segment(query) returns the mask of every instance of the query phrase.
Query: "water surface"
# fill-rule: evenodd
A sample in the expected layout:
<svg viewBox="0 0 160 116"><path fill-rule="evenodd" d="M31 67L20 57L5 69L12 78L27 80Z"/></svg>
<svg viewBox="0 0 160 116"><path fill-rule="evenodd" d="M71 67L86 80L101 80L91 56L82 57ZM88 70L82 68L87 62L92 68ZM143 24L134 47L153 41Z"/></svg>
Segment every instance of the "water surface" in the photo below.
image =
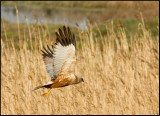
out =
<svg viewBox="0 0 160 116"><path fill-rule="evenodd" d="M95 22L99 22L98 17L99 16L103 13L104 13L104 10L100 9L88 9L70 8L46 8L26 6L18 6L19 22L22 23L26 22L26 17L28 21L28 23L32 24L36 23L36 21L40 23L57 24L64 24L72 26L76 26L78 24L81 30L87 29L88 20L92 15L92 19L93 21L95 17ZM1 18L5 19L7 21L16 23L17 21L16 11L15 7L11 6L1 6Z"/></svg>

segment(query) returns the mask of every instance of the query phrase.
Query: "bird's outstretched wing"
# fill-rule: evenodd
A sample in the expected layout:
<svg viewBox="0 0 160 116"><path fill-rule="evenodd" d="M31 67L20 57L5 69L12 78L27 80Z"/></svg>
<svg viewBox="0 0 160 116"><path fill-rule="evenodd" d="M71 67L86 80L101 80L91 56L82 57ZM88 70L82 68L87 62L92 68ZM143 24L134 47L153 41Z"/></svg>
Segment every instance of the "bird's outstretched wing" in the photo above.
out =
<svg viewBox="0 0 160 116"><path fill-rule="evenodd" d="M56 32L56 42L54 46L52 46L52 50L47 44L47 48L49 49L44 48L44 50L42 50L43 54L43 59L46 66L46 69L49 74L49 75L51 78L51 80L55 80L58 76L58 75L63 74L68 74L73 72L76 59L75 56L75 46L76 44L75 39L75 35L71 33L71 32L68 26L67 29L64 25L63 28L63 33L61 29L59 29L59 33Z"/></svg>

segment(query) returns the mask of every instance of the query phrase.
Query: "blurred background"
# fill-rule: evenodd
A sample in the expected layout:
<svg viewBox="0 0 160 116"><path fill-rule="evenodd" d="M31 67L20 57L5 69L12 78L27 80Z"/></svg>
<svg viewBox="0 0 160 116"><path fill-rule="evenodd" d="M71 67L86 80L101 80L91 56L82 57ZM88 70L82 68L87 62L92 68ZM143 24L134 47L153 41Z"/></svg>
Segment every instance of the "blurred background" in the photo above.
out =
<svg viewBox="0 0 160 116"><path fill-rule="evenodd" d="M62 1L64 2L56 1L19 1L15 2L11 1L2 1L1 4L1 18L10 23L17 23L17 20L16 9L18 9L18 21L21 23L26 23L26 17L28 22L28 23L33 24L38 23L36 22L46 23L50 25L64 24L75 27L78 25L81 30L84 30L88 28L88 23L90 23L94 26L96 22L96 24L102 28L99 29L103 30L101 25L106 24L106 23L111 21L112 20L117 21L121 21L121 22L128 30L129 31L135 31L138 25L137 25L140 20L141 22L141 17L143 17L139 14L142 13L144 20L147 24L147 28L151 29L153 34L158 34L155 30L154 26L158 23L159 11L159 2L157 1L149 2L151 1L126 1L122 2L116 1L107 1L109 2L101 1L99 2L95 1L91 2L87 1L76 1L78 2L72 1Z"/></svg>

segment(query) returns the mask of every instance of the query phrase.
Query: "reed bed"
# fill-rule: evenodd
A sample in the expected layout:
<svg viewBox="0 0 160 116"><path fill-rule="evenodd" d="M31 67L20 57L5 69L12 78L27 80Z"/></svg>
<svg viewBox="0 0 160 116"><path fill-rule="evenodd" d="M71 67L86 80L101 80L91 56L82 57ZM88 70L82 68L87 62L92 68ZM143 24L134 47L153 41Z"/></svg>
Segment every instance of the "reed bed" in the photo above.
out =
<svg viewBox="0 0 160 116"><path fill-rule="evenodd" d="M42 56L41 50L43 46L54 44L56 38L50 37L47 28L47 24L35 24L39 26L34 27L26 22L27 30L21 30L19 23L17 23L18 31L17 29L18 38L15 42L15 38L7 38L7 30L5 26L5 22L2 22L3 31L0 33L6 35L5 38L1 38L1 114L38 114L42 115L63 114L137 114L155 114L159 115L159 35L153 38L149 29L146 29L143 19L139 24L136 34L128 36L126 36L126 32L124 27L119 27L117 32L115 32L112 24L112 28L106 27L107 35L102 35L100 31L98 31L100 36L97 37L93 31L93 27L90 25L89 29L83 32L75 27L70 30L77 30L78 34L76 35L77 41L76 54L77 60L75 68L75 74L82 76L86 82L75 85L68 86L64 88L59 88L53 89L49 96L45 97L41 95L49 90L45 89L40 89L34 92L30 92L33 88L39 85L44 84L50 80L49 76L46 71ZM58 31L56 29L51 31Z"/></svg>

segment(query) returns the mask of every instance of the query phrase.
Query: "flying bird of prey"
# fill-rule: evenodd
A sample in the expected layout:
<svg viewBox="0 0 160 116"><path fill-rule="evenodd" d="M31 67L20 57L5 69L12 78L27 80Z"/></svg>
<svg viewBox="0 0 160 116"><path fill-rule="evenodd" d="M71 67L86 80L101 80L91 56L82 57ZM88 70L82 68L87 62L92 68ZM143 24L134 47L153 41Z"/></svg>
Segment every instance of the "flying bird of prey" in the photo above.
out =
<svg viewBox="0 0 160 116"><path fill-rule="evenodd" d="M46 66L46 69L48 73L51 78L51 81L41 86L36 87L31 91L34 91L40 88L50 88L50 89L46 94L45 92L44 96L48 96L52 89L66 86L73 84L77 84L81 82L84 82L83 78L75 75L74 72L75 60L76 62L75 53L75 45L76 47L75 35L71 33L70 28L68 27L63 26L63 32L59 27L59 33L56 32L56 42L54 46L53 44L51 49L47 44L47 50L44 46L44 49L40 51L42 51L43 59Z"/></svg>

